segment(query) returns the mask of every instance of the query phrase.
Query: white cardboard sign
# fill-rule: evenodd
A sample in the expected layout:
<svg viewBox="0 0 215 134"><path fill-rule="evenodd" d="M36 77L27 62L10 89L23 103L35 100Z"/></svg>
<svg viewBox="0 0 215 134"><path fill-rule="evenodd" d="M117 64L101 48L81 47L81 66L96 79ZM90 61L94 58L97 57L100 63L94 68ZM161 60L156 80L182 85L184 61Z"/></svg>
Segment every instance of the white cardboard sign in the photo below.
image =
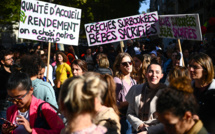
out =
<svg viewBox="0 0 215 134"><path fill-rule="evenodd" d="M126 40L143 37L154 35L158 35L159 31L158 16L157 12L153 12L149 13L143 14L138 15L121 18L110 20L108 20L100 22L85 24L85 30L89 46L93 46L97 45L104 44Z"/></svg>
<svg viewBox="0 0 215 134"><path fill-rule="evenodd" d="M60 43L71 45L78 45L79 33L80 29L81 13L81 9L70 7L63 6L45 2L32 0L22 0L21 3L20 21L19 26L19 38L29 39L34 40L47 42Z"/></svg>
<svg viewBox="0 0 215 134"><path fill-rule="evenodd" d="M202 39L202 35L200 26L199 15L197 14L179 14L177 15L159 15L159 20L160 32L159 37L164 38L171 38L189 40L196 40L201 41Z"/></svg>

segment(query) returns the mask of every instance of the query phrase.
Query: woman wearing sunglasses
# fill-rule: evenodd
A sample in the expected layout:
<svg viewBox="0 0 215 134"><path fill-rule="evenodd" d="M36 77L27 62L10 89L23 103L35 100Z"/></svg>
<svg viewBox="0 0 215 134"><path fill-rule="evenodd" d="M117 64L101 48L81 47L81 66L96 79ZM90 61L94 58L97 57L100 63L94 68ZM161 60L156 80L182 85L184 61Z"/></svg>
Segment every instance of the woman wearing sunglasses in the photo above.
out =
<svg viewBox="0 0 215 134"><path fill-rule="evenodd" d="M62 128L64 128L64 125L62 121L57 114L48 103L44 103L42 106L42 112L50 128L50 129L37 128L38 124L35 123L37 116L38 107L43 101L33 96L33 90L31 81L29 76L25 73L16 73L11 75L8 81L7 91L8 95L8 100L16 104L12 106L7 109L7 120L9 120L12 124L7 125L3 124L2 131L4 133L9 133L11 132L15 134L30 134L28 133L35 134L46 134L50 133L55 134L59 134ZM18 126L17 128L14 126Z"/></svg>
<svg viewBox="0 0 215 134"><path fill-rule="evenodd" d="M189 67L189 69L190 75L193 81L192 80L192 85L194 89L194 94L200 106L199 111L199 116L202 121L203 122L205 127L209 132L210 133L215 133L215 127L214 129L215 123L215 109L213 108L215 104L215 87L214 70L213 63L210 57L206 54L202 53L197 53L199 54L191 55L191 56L188 67Z"/></svg>
<svg viewBox="0 0 215 134"><path fill-rule="evenodd" d="M114 80L116 84L116 94L117 104L121 114L121 118L120 122L122 127L121 129L121 133L123 134L127 133L130 134L131 132L131 127L130 123L126 120L126 114L128 106L128 102L126 101L125 97L132 86L136 84L136 81L131 77L131 73L132 75L134 69L133 66L134 61L133 60L131 56L127 53L119 53L117 56L113 66L114 76Z"/></svg>
<svg viewBox="0 0 215 134"><path fill-rule="evenodd" d="M135 132L140 132L148 130L147 128L152 125L156 125L158 123L155 114L156 110L155 105L156 107L156 101L159 94L161 93L162 89L166 87L163 83L160 83L160 79L161 80L163 76L162 69L161 65L156 62L157 61L152 61L150 65L148 66L145 77L146 77L147 81L147 82L133 86L128 93L126 97L126 101L127 100L129 104L127 114L127 118L128 120L131 124Z"/></svg>

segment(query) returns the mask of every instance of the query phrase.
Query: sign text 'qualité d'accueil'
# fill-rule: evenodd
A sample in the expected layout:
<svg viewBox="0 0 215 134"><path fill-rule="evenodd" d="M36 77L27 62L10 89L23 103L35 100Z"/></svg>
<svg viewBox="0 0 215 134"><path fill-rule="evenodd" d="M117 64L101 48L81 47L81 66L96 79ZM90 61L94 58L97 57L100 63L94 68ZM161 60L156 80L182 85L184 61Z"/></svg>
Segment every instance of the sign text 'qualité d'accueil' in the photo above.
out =
<svg viewBox="0 0 215 134"><path fill-rule="evenodd" d="M199 15L197 14L179 14L177 15L159 15L159 20L160 32L159 37L164 38L171 38L189 40L197 40L201 41L202 39L201 29L200 26Z"/></svg>
<svg viewBox="0 0 215 134"><path fill-rule="evenodd" d="M93 46L103 44L126 40L137 38L144 37L152 35L156 35L159 33L158 22L158 16L157 12L153 12L149 13L143 14L138 15L121 18L110 20L94 23L85 24L85 30L89 46Z"/></svg>
<svg viewBox="0 0 215 134"><path fill-rule="evenodd" d="M79 33L80 29L81 13L81 9L63 6L45 2L39 1L26 0L22 0L21 3L20 21L19 26L19 38L29 39L34 40L48 42L53 42L66 44L73 45L78 45Z"/></svg>

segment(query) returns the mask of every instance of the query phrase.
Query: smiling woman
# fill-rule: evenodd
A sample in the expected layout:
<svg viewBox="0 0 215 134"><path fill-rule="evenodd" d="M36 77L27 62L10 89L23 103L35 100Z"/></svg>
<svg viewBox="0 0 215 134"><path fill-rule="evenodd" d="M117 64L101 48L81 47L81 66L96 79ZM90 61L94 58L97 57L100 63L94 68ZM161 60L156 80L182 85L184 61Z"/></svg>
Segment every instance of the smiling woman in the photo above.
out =
<svg viewBox="0 0 215 134"><path fill-rule="evenodd" d="M158 124L158 122L155 114L156 110L156 104L157 96L161 94L162 89L166 87L164 84L160 83L160 81L163 76L162 70L161 66L157 63L152 62L148 67L146 73L147 82L145 83L139 84L132 87L126 96L126 100L128 101L129 105L128 104L127 118L128 120L131 124L134 129L135 132L139 132L148 130L148 126L150 132L150 126Z"/></svg>

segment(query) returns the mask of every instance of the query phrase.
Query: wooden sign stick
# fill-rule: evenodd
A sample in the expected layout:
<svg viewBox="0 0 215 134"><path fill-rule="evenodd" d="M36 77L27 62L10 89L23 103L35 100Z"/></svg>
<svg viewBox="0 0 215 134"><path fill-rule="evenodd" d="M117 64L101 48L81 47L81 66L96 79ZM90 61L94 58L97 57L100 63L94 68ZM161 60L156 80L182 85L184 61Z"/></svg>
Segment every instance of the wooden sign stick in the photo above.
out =
<svg viewBox="0 0 215 134"><path fill-rule="evenodd" d="M180 52L182 55L181 54L182 62L182 66L184 67L185 66L183 56L181 45L180 40L179 38L178 41Z"/></svg>
<svg viewBox="0 0 215 134"><path fill-rule="evenodd" d="M50 57L50 53L51 49L50 51L51 46L51 42L49 42L48 45L48 52L47 65L47 77L46 75L47 79L47 82L49 82L49 78L48 80L49 76L48 78L49 74L49 69Z"/></svg>
<svg viewBox="0 0 215 134"><path fill-rule="evenodd" d="M124 42L122 41L120 41L120 44L121 52L125 52L123 50L124 44Z"/></svg>

